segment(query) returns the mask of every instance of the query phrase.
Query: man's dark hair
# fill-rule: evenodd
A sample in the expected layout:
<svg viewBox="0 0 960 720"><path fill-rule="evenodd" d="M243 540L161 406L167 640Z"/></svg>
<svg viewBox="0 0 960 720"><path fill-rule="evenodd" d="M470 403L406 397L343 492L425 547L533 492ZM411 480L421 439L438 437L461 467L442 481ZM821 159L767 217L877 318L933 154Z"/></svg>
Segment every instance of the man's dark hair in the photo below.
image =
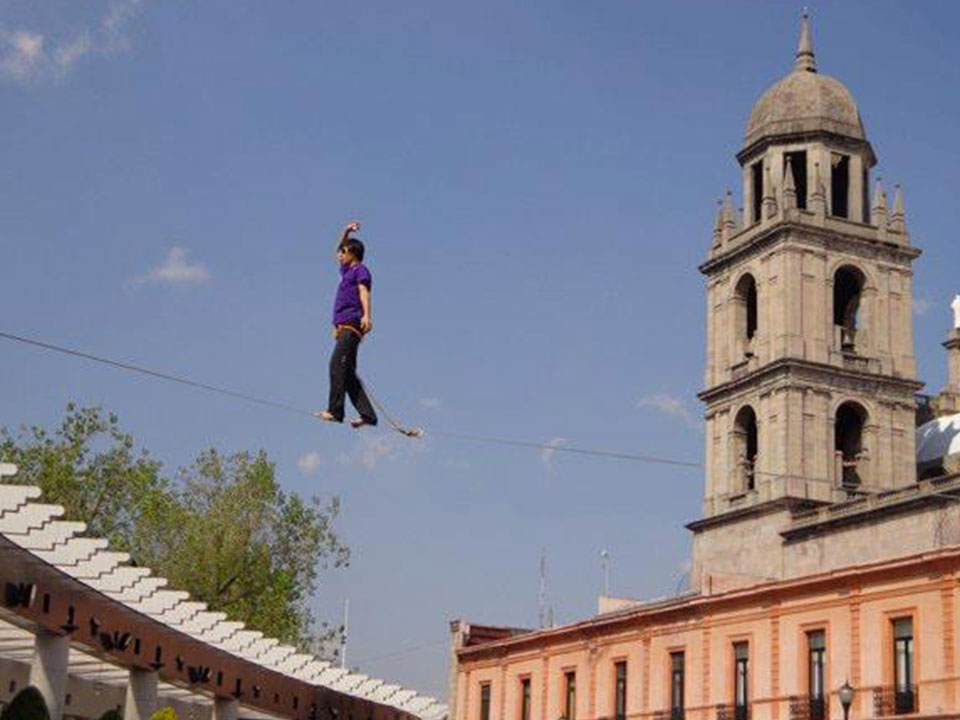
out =
<svg viewBox="0 0 960 720"><path fill-rule="evenodd" d="M358 261L363 262L365 251L365 247L363 243L359 238L351 237L342 242L340 247L344 249Z"/></svg>

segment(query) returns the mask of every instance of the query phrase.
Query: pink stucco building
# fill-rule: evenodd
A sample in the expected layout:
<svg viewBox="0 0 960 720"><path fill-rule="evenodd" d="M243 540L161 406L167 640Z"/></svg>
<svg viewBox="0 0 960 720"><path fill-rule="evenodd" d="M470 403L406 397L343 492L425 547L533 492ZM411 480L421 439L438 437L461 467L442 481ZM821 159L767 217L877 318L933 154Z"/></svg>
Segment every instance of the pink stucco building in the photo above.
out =
<svg viewBox="0 0 960 720"><path fill-rule="evenodd" d="M913 343L913 263L921 254L911 241L899 187L891 204L878 181L871 191L871 172L877 163L853 96L840 82L818 71L808 20L804 17L793 69L755 103L738 160L742 169L743 215L736 211L731 193L719 211L702 271L707 295L705 386L699 396L705 406L706 475L702 517L687 525L693 534L691 590L661 603L603 598L598 615L573 625L531 631L454 621L450 711L457 720L818 720L843 717L845 703L853 718L895 716L960 717L957 626L960 549L960 300L946 343L951 380L937 397L918 396Z"/></svg>

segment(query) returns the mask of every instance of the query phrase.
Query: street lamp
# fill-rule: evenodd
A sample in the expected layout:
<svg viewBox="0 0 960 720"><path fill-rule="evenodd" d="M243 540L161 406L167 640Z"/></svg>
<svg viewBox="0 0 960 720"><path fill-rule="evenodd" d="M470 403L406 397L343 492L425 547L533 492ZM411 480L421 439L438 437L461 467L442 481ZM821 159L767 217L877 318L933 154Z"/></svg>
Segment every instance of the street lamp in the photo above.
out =
<svg viewBox="0 0 960 720"><path fill-rule="evenodd" d="M853 701L855 692L847 680L839 689L838 694L844 713L844 720L849 720L849 711Z"/></svg>

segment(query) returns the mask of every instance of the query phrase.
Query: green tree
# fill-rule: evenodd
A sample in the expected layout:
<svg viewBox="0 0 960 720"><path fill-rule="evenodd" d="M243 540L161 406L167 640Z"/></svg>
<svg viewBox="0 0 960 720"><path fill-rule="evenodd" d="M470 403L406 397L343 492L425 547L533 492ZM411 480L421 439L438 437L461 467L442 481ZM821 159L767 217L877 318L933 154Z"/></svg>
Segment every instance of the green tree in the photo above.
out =
<svg viewBox="0 0 960 720"><path fill-rule="evenodd" d="M29 685L17 694L0 716L0 720L49 720L50 716L45 702L38 689Z"/></svg>
<svg viewBox="0 0 960 720"><path fill-rule="evenodd" d="M333 523L340 511L337 497L324 504L316 496L308 500L281 490L275 467L264 452L241 452L226 456L213 449L202 452L196 461L169 480L160 475L161 465L145 451L136 451L133 437L120 429L117 417L95 408L78 408L71 404L61 425L52 434L39 427L21 428L18 434L0 430L0 460L17 464L20 469L13 481L41 486L45 501L64 504L69 519L87 521L90 534L109 538L115 547L129 551L135 562L168 579L170 587L188 591L195 598L259 631L306 650L316 647L317 635L333 637L337 631L323 624L318 634L308 603L316 591L318 571L347 565L350 552L334 532Z"/></svg>
<svg viewBox="0 0 960 720"><path fill-rule="evenodd" d="M123 717L120 711L116 709L113 709L106 712L100 716L99 720L123 720Z"/></svg>
<svg viewBox="0 0 960 720"><path fill-rule="evenodd" d="M159 477L160 464L145 451L136 451L133 437L120 429L117 416L111 413L104 414L99 408L78 408L71 403L61 424L52 433L43 428L21 426L17 435L4 428L0 430L0 458L19 466L19 472L11 481L40 487L47 501L64 505L68 519L86 521L90 535L107 538L116 549L129 550L136 535L136 527L142 510L167 492L167 483Z"/></svg>
<svg viewBox="0 0 960 720"><path fill-rule="evenodd" d="M335 498L324 506L316 497L307 502L297 495L283 493L276 478L275 467L262 451L254 455L243 451L226 457L210 449L179 474L174 501L161 512L145 513L138 539L143 543L134 549L143 562L171 580L171 584L208 603L211 610L225 612L273 636L306 648L312 644L313 620L307 603L316 590L317 570L343 566L348 562L349 552L334 533L332 523L339 513L339 501Z"/></svg>
<svg viewBox="0 0 960 720"><path fill-rule="evenodd" d="M177 713L170 707L165 707L152 714L149 720L179 720Z"/></svg>

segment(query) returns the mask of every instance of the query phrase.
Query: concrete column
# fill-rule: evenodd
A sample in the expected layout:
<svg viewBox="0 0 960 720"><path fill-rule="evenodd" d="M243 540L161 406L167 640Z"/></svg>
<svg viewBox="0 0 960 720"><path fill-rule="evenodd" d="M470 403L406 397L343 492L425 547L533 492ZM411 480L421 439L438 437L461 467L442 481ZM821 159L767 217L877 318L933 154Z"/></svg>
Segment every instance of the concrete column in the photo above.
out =
<svg viewBox="0 0 960 720"><path fill-rule="evenodd" d="M950 333L948 340L943 343L948 355L948 381L947 385L948 389L955 393L960 393L960 328L954 328Z"/></svg>
<svg viewBox="0 0 960 720"><path fill-rule="evenodd" d="M135 669L131 669L127 686L124 708L124 720L148 720L157 708L157 696L158 676L156 672Z"/></svg>
<svg viewBox="0 0 960 720"><path fill-rule="evenodd" d="M238 720L239 716L239 702L234 699L217 697L215 701L212 718L212 720Z"/></svg>
<svg viewBox="0 0 960 720"><path fill-rule="evenodd" d="M30 668L29 683L37 689L45 700L51 720L61 720L63 716L65 696L68 676L69 637L44 634L37 634L35 638L34 654Z"/></svg>

